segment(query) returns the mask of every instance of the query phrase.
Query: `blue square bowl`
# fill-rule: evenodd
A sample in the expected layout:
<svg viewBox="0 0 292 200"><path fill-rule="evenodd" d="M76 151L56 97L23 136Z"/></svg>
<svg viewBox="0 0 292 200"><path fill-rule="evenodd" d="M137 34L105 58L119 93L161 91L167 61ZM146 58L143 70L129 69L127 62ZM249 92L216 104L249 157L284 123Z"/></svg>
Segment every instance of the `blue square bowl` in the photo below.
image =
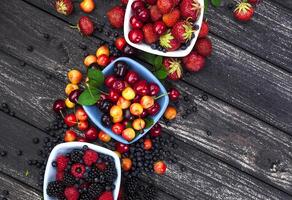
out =
<svg viewBox="0 0 292 200"><path fill-rule="evenodd" d="M169 102L169 98L167 94L157 100L160 106L160 110L156 115L152 117L154 121L154 124L150 127L146 129L144 129L144 133L137 136L131 141L130 142L126 140L121 136L114 133L110 128L106 127L101 123L101 119L102 113L98 108L96 105L88 106L83 106L84 109L90 118L95 124L97 126L103 131L108 134L113 138L118 141L125 144L130 144L135 142L144 136L159 119L161 118L167 107ZM113 74L114 64L115 62L119 61L123 61L127 63L130 70L133 70L137 72L141 78L146 80L148 83L152 82L156 83L159 87L160 88L160 92L158 95L162 94L167 93L166 89L164 87L158 79L147 69L139 63L129 58L124 57L120 57L111 63L102 71L105 76L112 74Z"/></svg>

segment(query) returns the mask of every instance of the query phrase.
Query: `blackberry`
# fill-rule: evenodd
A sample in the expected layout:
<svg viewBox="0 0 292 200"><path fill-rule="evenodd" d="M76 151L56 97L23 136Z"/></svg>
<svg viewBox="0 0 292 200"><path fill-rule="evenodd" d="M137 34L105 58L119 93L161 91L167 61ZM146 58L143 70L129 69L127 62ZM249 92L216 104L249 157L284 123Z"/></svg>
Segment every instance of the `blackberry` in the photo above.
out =
<svg viewBox="0 0 292 200"><path fill-rule="evenodd" d="M47 187L47 194L52 197L58 197L62 195L65 188L63 182L59 181L52 181L54 182L50 182Z"/></svg>
<svg viewBox="0 0 292 200"><path fill-rule="evenodd" d="M127 193L132 194L136 193L137 190L139 185L139 181L137 177L131 177L133 178L129 178L126 182L125 188L126 192Z"/></svg>
<svg viewBox="0 0 292 200"><path fill-rule="evenodd" d="M133 193L135 194L128 194L125 198L125 200L142 200L142 199L138 193Z"/></svg>
<svg viewBox="0 0 292 200"><path fill-rule="evenodd" d="M90 185L88 189L88 194L94 198L94 199L100 195L104 190L104 188L102 184L96 183L94 183Z"/></svg>
<svg viewBox="0 0 292 200"><path fill-rule="evenodd" d="M156 195L157 197L157 189L153 186L148 186L143 193L143 199L146 200L154 200L155 198Z"/></svg>
<svg viewBox="0 0 292 200"><path fill-rule="evenodd" d="M91 195L87 193L83 193L83 195L82 193L79 199L80 200L92 200L92 196Z"/></svg>
<svg viewBox="0 0 292 200"><path fill-rule="evenodd" d="M79 150L73 150L70 154L70 160L75 163L77 163L81 161L83 157L83 152Z"/></svg>
<svg viewBox="0 0 292 200"><path fill-rule="evenodd" d="M108 166L108 167L103 173L105 177L107 183L111 183L110 184L116 179L117 175L116 170L112 167Z"/></svg>
<svg viewBox="0 0 292 200"><path fill-rule="evenodd" d="M63 181L65 186L71 186L75 184L75 180L74 176L70 175L72 174L66 173L64 175L64 180Z"/></svg>

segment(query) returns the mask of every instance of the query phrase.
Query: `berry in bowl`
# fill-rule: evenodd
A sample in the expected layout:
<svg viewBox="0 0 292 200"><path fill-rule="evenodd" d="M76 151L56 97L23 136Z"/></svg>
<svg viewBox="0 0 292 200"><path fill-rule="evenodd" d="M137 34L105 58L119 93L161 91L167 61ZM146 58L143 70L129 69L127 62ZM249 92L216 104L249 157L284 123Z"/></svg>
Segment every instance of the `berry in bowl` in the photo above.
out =
<svg viewBox="0 0 292 200"><path fill-rule="evenodd" d="M147 69L139 63L131 59L124 57L122 57L115 60L102 71L105 76L103 91L104 89L107 94L102 96L95 105L87 106L82 106L92 121L103 131L119 142L126 144L130 144L135 142L145 135L151 128L161 117L166 109L169 102L169 98L166 90L157 78Z"/></svg>
<svg viewBox="0 0 292 200"><path fill-rule="evenodd" d="M204 5L204 0L129 0L126 10L124 24L124 36L128 44L143 51L157 55L169 57L183 57L189 54L195 45L203 19Z"/></svg>
<svg viewBox="0 0 292 200"><path fill-rule="evenodd" d="M44 200L83 199L112 199L117 200L118 197L121 179L121 169L119 157L114 152L99 146L88 143L80 142L70 142L57 145L52 151L48 160L45 173L43 190L44 192Z"/></svg>

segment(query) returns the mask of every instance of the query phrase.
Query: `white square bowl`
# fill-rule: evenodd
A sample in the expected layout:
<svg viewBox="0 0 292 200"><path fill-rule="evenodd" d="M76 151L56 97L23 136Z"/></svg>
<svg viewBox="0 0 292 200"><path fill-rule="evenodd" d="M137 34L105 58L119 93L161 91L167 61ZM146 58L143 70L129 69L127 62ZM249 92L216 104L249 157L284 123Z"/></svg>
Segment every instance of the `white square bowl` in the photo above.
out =
<svg viewBox="0 0 292 200"><path fill-rule="evenodd" d="M59 155L63 155L70 152L75 149L82 149L83 146L86 145L91 149L99 153L100 153L113 157L117 173L117 178L115 182L115 189L113 192L114 200L118 199L119 192L121 179L121 169L120 160L118 156L112 151L108 149L104 148L100 146L84 142L69 142L67 143L63 143L56 146L54 148L51 152L49 158L47 162L44 178L43 190L43 194L44 200L55 200L57 199L49 196L48 196L46 191L48 183L52 181L55 181L56 173L56 169L52 166L52 162L56 160L56 159Z"/></svg>
<svg viewBox="0 0 292 200"><path fill-rule="evenodd" d="M184 57L188 55L192 50L197 40L199 31L200 31L203 19L204 11L204 0L198 0L201 6L201 9L200 14L196 22L194 22L199 28L199 29L195 31L195 36L191 41L190 45L184 50L179 49L174 51L165 52L153 49L148 44L142 43L137 44L133 43L129 40L128 34L131 30L130 21L131 16L133 15L131 7L132 3L136 0L129 0L127 6L124 21L124 37L127 43L133 47L140 50L156 55L168 57Z"/></svg>

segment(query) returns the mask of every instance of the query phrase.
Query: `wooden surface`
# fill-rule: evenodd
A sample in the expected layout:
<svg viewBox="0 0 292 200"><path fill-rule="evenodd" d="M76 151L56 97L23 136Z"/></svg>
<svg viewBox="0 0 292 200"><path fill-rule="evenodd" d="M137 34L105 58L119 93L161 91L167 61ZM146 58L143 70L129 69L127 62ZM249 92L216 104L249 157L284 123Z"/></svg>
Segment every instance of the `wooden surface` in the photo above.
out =
<svg viewBox="0 0 292 200"><path fill-rule="evenodd" d="M211 37L214 48L213 56L208 59L207 66L202 72L188 76L176 83L186 100L181 100L179 107L180 115L170 126L164 126L165 134L174 135L180 145L174 154L179 158L177 164L169 164L169 170L165 176L142 176L144 182L154 182L160 189L158 199L239 199L292 199L292 91L292 79L291 75L292 57L291 7L288 1L266 1L258 7L256 14L251 23L241 24L234 21L224 6L218 9L211 8L208 12L208 18L212 32ZM75 67L82 68L82 60L84 52L79 46L85 44L88 52L93 52L100 42L113 40L104 33L110 29L107 25L102 33L96 32L94 37L84 38L76 30L70 29L69 25L75 24L81 14L78 8L71 17L60 16L51 8L51 1L28 0L22 1L12 0L7 2L0 1L0 73L0 81L1 103L6 101L17 116L13 117L0 111L1 130L0 149L8 150L8 156L1 159L0 170L1 190L12 185L18 186L10 195L10 199L38 199L42 191L37 184L38 172L27 165L28 160L34 158L38 147L32 144L32 137L44 137L48 134L43 130L54 117L50 107L55 98L64 97L65 77L68 70ZM98 1L93 20L98 24L103 20L103 15L110 6L116 5L117 1L104 1ZM191 105L197 107L197 111L189 115L185 120L181 117ZM20 157L15 154L20 146L25 153ZM33 52L27 51L27 46L33 46ZM207 101L202 100L202 95L207 95ZM49 34L49 39L44 39L44 34ZM29 175L25 176L25 171L29 171ZM16 197L23 194L23 198ZM144 64L143 60L137 59Z"/></svg>

